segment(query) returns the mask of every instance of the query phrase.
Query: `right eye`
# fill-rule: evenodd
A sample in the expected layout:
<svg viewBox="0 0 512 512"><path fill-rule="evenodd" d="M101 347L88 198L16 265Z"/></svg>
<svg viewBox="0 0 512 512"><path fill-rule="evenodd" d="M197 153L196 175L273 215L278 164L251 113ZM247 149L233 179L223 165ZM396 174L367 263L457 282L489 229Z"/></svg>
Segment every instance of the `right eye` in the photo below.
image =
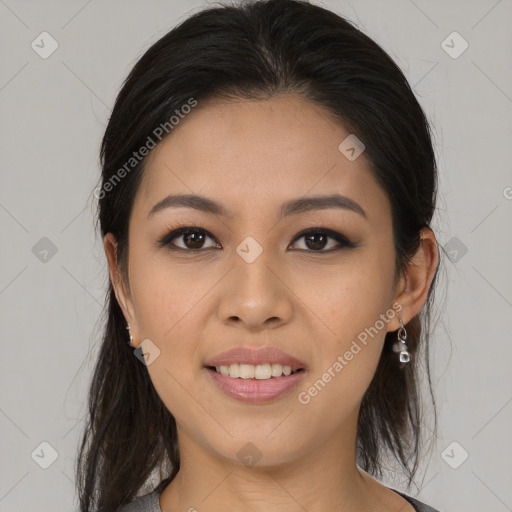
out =
<svg viewBox="0 0 512 512"><path fill-rule="evenodd" d="M190 252L206 250L213 247L207 247L206 249L202 247L206 238L213 238L210 233L203 229L195 227L183 227L178 229L173 230L167 234L158 242L158 246L162 247L166 246L169 250L186 251ZM183 245L182 247L178 246L174 241L176 239L181 240ZM217 243L217 248L220 246Z"/></svg>

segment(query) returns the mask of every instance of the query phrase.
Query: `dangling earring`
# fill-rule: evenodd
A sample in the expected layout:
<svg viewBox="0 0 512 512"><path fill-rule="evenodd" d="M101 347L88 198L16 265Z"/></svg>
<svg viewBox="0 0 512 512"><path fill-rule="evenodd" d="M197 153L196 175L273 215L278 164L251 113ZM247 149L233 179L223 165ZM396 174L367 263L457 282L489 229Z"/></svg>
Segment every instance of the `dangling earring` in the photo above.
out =
<svg viewBox="0 0 512 512"><path fill-rule="evenodd" d="M407 335L406 330L401 320L399 320L401 325L398 331L397 336L398 340L394 343L393 348L393 352L399 352L399 361L404 364L409 363L411 359L411 354L407 351L408 348L406 343Z"/></svg>
<svg viewBox="0 0 512 512"><path fill-rule="evenodd" d="M127 340L127 344L131 347L133 347L133 338L131 334L132 333L128 333L130 334L130 337L128 341ZM129 331L130 327L129 324L128 326L127 324L126 329L128 329Z"/></svg>

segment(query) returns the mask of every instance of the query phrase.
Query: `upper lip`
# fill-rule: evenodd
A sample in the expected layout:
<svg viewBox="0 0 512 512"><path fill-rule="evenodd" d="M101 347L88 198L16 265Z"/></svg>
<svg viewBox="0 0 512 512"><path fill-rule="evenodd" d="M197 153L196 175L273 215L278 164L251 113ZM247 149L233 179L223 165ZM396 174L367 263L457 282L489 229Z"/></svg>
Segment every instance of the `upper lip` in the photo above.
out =
<svg viewBox="0 0 512 512"><path fill-rule="evenodd" d="M236 363L243 364L257 365L269 363L277 363L286 366L290 366L293 371L300 369L305 369L305 364L293 356L284 352L276 347L267 347L258 348L252 347L238 347L224 352L213 357L206 362L205 366L217 367Z"/></svg>

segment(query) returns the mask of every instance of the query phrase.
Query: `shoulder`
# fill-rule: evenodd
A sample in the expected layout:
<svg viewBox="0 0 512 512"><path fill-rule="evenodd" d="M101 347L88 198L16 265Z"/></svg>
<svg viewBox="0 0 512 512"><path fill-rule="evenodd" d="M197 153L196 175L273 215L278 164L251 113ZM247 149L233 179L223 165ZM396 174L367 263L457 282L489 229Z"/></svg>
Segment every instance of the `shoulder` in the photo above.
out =
<svg viewBox="0 0 512 512"><path fill-rule="evenodd" d="M393 489L393 490L399 494L410 503L411 503L417 512L440 512L440 511L414 498Z"/></svg>
<svg viewBox="0 0 512 512"><path fill-rule="evenodd" d="M139 497L124 506L117 511L119 512L161 512L159 501L159 495L155 490L152 493Z"/></svg>

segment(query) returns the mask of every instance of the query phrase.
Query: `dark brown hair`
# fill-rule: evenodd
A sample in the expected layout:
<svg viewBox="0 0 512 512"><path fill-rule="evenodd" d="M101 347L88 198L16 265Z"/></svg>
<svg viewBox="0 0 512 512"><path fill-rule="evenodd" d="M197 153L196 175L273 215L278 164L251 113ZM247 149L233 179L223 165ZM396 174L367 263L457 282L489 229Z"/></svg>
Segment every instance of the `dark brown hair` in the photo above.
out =
<svg viewBox="0 0 512 512"><path fill-rule="evenodd" d="M429 122L402 72L382 48L343 17L318 6L296 0L268 0L210 7L191 16L152 45L137 62L120 90L101 144L102 185L95 196L99 199L98 218L102 238L110 231L118 241L118 266L127 282L128 227L132 205L144 171L145 157L128 169L125 165L139 148L184 105L193 98L198 102L219 95L261 100L292 91L327 109L345 128L363 141L373 174L391 201L397 279L419 247L421 228L429 228L436 204L437 172ZM176 475L180 466L175 419L155 391L147 370L127 344L126 322L109 281L106 299L105 327L88 397L88 424L81 441L76 468L81 512L114 510L134 498L156 468L165 467L169 470L157 489L162 490ZM384 451L395 457L407 474L409 487L419 464L423 418L419 394L419 353L423 353L436 430L437 420L429 366L429 346L432 302L438 266L423 311L406 325L412 363L401 368L392 349L397 333L388 333L376 373L361 403L358 428L357 454L359 467L377 477L382 476Z"/></svg>

